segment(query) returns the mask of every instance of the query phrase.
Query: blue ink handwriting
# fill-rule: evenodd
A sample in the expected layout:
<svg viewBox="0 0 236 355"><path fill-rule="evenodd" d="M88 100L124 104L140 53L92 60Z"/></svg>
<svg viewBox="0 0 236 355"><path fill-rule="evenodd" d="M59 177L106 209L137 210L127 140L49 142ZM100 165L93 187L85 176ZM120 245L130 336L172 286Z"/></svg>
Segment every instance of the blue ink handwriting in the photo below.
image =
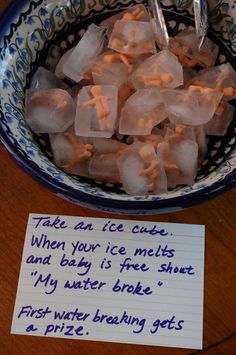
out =
<svg viewBox="0 0 236 355"><path fill-rule="evenodd" d="M38 264L47 265L51 265L51 259L52 255L50 253L50 255L43 257L33 255L29 255L26 260L26 263L29 264Z"/></svg>
<svg viewBox="0 0 236 355"><path fill-rule="evenodd" d="M87 253L96 251L96 249L101 247L100 243L92 244L85 243L78 241L75 243L71 242L72 248L72 255L74 255L76 251L80 252L84 252Z"/></svg>
<svg viewBox="0 0 236 355"><path fill-rule="evenodd" d="M54 293L57 287L58 281L57 279L53 279L51 273L48 274L48 275L44 277L41 273L37 278L36 282L34 283L34 287L36 287L41 284L43 286L46 288L51 287L51 290L49 291L45 291L45 294L49 295ZM31 276L35 276L39 273L36 271L31 273Z"/></svg>
<svg viewBox="0 0 236 355"><path fill-rule="evenodd" d="M30 305L26 306L21 307L21 309L17 317L17 318L21 318L22 316L27 317L38 319L43 319L49 314L53 312L48 308L50 307L42 308L37 308L35 309Z"/></svg>
<svg viewBox="0 0 236 355"><path fill-rule="evenodd" d="M103 226L102 231L107 232L105 231L112 232L124 232L124 229L123 224L118 224L118 225L115 223L111 223L113 222L109 221Z"/></svg>
<svg viewBox="0 0 236 355"><path fill-rule="evenodd" d="M100 266L101 269L110 269L112 265L112 261L110 260L106 260L108 259L104 258Z"/></svg>
<svg viewBox="0 0 236 355"><path fill-rule="evenodd" d="M66 221L61 220L59 216L48 217L44 217L40 216L42 217L33 217L33 220L37 221L36 226L35 224L35 229L42 226L56 229L64 229L68 228L68 227L65 222Z"/></svg>
<svg viewBox="0 0 236 355"><path fill-rule="evenodd" d="M122 283L120 279L117 279L116 283L115 284L112 289L113 292L122 292L120 293L126 292L131 294L140 296L153 294L152 293L152 291L150 287L145 287L145 289L139 280L136 284L137 285L133 285L128 283Z"/></svg>
<svg viewBox="0 0 236 355"><path fill-rule="evenodd" d="M132 229L132 233L135 234L148 234L154 236L152 235L156 235L165 236L172 235L164 229L157 229L157 226L155 225L151 228L143 226L135 225Z"/></svg>
<svg viewBox="0 0 236 355"><path fill-rule="evenodd" d="M75 321L73 320L80 321L85 321L90 315L90 313L81 312L80 313L78 308L77 308L73 311L60 311L62 312L56 311L54 313L54 319L57 320L64 320Z"/></svg>
<svg viewBox="0 0 236 355"><path fill-rule="evenodd" d="M145 272L149 270L149 267L144 263L141 264L137 263L133 263L131 258L125 258L120 264L120 273L124 272L122 271L127 271L131 269L132 270Z"/></svg>
<svg viewBox="0 0 236 355"><path fill-rule="evenodd" d="M158 272L163 272L171 274L175 273L191 275L193 275L196 273L192 270L194 270L194 267L190 265L188 266L173 266L171 261L167 264L161 264L160 269L159 267Z"/></svg>
<svg viewBox="0 0 236 355"><path fill-rule="evenodd" d="M108 242L105 252L106 253L108 253L114 256L119 255L125 255L127 254L126 249L124 246L120 246L114 245L112 247L110 242Z"/></svg>
<svg viewBox="0 0 236 355"><path fill-rule="evenodd" d="M78 271L77 273L82 276L87 274L90 270L92 263L93 262L88 261L87 262L83 256L78 262L76 259L71 259L71 260L67 258L65 253L61 256L60 265L62 267L68 266L69 267L75 267L79 269L82 269L82 271Z"/></svg>
<svg viewBox="0 0 236 355"><path fill-rule="evenodd" d="M74 226L74 230L81 230L88 231L86 230L90 231L93 231L94 229L92 223L86 224L85 225L84 221L81 221Z"/></svg>
<svg viewBox="0 0 236 355"><path fill-rule="evenodd" d="M152 334L156 334L159 329L162 328L166 328L169 330L180 330L184 327L182 325L184 322L184 320L179 320L178 322L176 321L175 316L172 316L172 318L163 320L157 319L153 322L153 329L150 330L151 335ZM177 324L175 323L177 322Z"/></svg>
<svg viewBox="0 0 236 355"><path fill-rule="evenodd" d="M34 247L46 249L51 249L53 250L60 249L64 251L65 249L65 241L60 242L55 240L51 241L50 238L49 240L46 234L42 234L41 237L37 237L34 235L32 235L31 242L31 246Z"/></svg>
<svg viewBox="0 0 236 355"><path fill-rule="evenodd" d="M26 328L26 332L34 332L38 330L38 328L37 328L32 324L31 324Z"/></svg>
<svg viewBox="0 0 236 355"><path fill-rule="evenodd" d="M116 325L125 324L138 327L138 329L133 329L133 333L141 333L143 330L146 322L145 318L140 319L139 317L131 316L133 315L128 315L126 311L123 312L122 316L116 315L109 315L102 313L100 309L97 309L97 310L92 320L95 323L101 323L112 324Z"/></svg>
<svg viewBox="0 0 236 355"><path fill-rule="evenodd" d="M89 290L99 290L106 285L106 282L104 282L96 280L91 280L89 276L87 279L79 280L75 281L74 279L73 281L67 280L64 284L64 288L69 289L81 289L86 291Z"/></svg>
<svg viewBox="0 0 236 355"><path fill-rule="evenodd" d="M63 324L48 324L46 327L44 334L44 336L47 336L49 333L51 336L51 333L55 334L59 334L58 333L65 335L63 336L68 336L72 337L75 335L79 336L83 336L84 334L84 327L82 326L76 327L72 325L65 325L65 323L61 323Z"/></svg>
<svg viewBox="0 0 236 355"><path fill-rule="evenodd" d="M170 249L168 245L165 245L165 247L161 247L163 246L159 244L157 248L158 249L140 248L136 248L134 254L134 256L147 256L154 257L152 256L159 257L165 257L170 258L174 257L175 250L174 249Z"/></svg>

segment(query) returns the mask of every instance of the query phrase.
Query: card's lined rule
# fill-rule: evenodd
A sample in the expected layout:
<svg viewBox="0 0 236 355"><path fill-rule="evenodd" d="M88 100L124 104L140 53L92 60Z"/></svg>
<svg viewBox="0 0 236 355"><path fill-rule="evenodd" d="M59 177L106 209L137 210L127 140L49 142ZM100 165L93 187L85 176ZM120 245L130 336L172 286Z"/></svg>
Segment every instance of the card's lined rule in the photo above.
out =
<svg viewBox="0 0 236 355"><path fill-rule="evenodd" d="M12 333L38 336L93 340L202 349L203 309L204 254L205 232L204 226L193 225L121 220L30 214L28 222L12 326Z"/></svg>

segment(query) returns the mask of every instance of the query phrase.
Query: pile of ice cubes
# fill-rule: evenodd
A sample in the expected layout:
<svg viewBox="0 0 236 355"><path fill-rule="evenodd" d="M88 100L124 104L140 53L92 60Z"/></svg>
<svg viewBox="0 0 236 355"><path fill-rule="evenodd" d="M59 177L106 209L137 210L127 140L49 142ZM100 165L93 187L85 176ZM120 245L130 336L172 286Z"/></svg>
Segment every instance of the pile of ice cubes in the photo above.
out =
<svg viewBox="0 0 236 355"><path fill-rule="evenodd" d="M236 74L230 63L214 66L218 53L218 48L209 38L199 53L197 38L192 27L186 29L170 40L170 48L162 49L152 28L149 15L144 5L137 5L107 19L98 26L94 24L90 25L78 44L61 56L61 50L53 46L47 59L50 71L41 67L35 72L29 89L26 93L25 106L26 122L35 133L48 133L54 158L55 164L68 173L108 183L122 184L126 193L134 195L162 194L180 185L193 185L198 169L207 152L207 135L224 136L234 116L234 107L228 102L236 97ZM194 66L205 68L198 72Z"/></svg>

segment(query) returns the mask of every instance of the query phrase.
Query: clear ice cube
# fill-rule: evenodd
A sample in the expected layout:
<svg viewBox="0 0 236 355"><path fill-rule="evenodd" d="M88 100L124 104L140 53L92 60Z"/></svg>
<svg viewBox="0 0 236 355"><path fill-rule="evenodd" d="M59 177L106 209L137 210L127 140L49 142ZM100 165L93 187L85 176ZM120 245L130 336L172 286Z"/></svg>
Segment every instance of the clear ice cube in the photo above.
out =
<svg viewBox="0 0 236 355"><path fill-rule="evenodd" d="M133 54L133 55L145 53L155 53L157 52L154 38L152 30L150 24L147 22L118 20L115 24L109 41L108 48L112 49L118 52L128 54Z"/></svg>
<svg viewBox="0 0 236 355"><path fill-rule="evenodd" d="M94 154L90 162L89 167L89 172L91 177L97 180L102 181L114 183L120 183L120 176L117 164L117 160L121 155L128 147L128 145L117 141L112 139L100 138L89 138L89 143L92 145Z"/></svg>
<svg viewBox="0 0 236 355"><path fill-rule="evenodd" d="M128 99L125 104L122 110L119 125L119 133L123 134L132 135L149 135L154 127L161 122L167 117L165 110L161 93L158 88L149 88L145 89L141 89L137 91L132 95Z"/></svg>
<svg viewBox="0 0 236 355"><path fill-rule="evenodd" d="M131 79L133 84L136 89L139 89L147 87L158 87L162 89L166 88L173 89L183 84L183 69L176 56L172 54L169 50L164 50L146 59L132 74Z"/></svg>
<svg viewBox="0 0 236 355"><path fill-rule="evenodd" d="M100 23L100 26L106 29L106 34L109 38L111 34L114 26L114 25L117 20L122 20L137 21L148 22L150 21L150 17L144 5L140 4L129 8L128 9L108 18Z"/></svg>
<svg viewBox="0 0 236 355"><path fill-rule="evenodd" d="M35 90L46 90L56 88L60 88L65 90L69 90L70 89L68 85L67 85L55 75L51 72L43 67L39 67L36 71L31 81L30 89Z"/></svg>
<svg viewBox="0 0 236 355"><path fill-rule="evenodd" d="M174 188L179 185L193 185L197 173L198 167L198 147L197 143L192 140L185 139L187 140L181 140L178 142L169 140L164 142L160 143L158 149L161 153L163 158L163 164L167 176L168 188Z"/></svg>
<svg viewBox="0 0 236 355"><path fill-rule="evenodd" d="M225 135L227 131L229 126L233 119L235 110L233 106L225 102L222 102L218 107L216 112L212 119L205 125L205 130L207 135L219 136L223 136Z"/></svg>
<svg viewBox="0 0 236 355"><path fill-rule="evenodd" d="M63 65L62 70L63 74L67 77L76 82L78 82L82 80L88 68L91 61L95 58L102 52L104 44L105 38L104 33L104 29L95 25L96 24L91 24L78 44L71 53L66 59Z"/></svg>
<svg viewBox="0 0 236 355"><path fill-rule="evenodd" d="M26 90L25 107L25 117L26 121L32 130L36 133L55 133L64 132L67 128L71 126L74 121L75 115L75 105L73 100L71 96L65 91L61 89L51 89L47 90Z"/></svg>
<svg viewBox="0 0 236 355"><path fill-rule="evenodd" d="M87 139L89 144L90 143L93 147L93 152L98 155L109 154L114 155L123 150L127 147L127 145L123 143L113 139L101 138L91 137Z"/></svg>
<svg viewBox="0 0 236 355"><path fill-rule="evenodd" d="M198 65L205 67L210 67L214 65L218 55L219 49L217 45L208 38L207 37L199 52L198 45L198 38L195 30L193 27L189 26L181 32L174 37L170 39L170 47L174 54L178 55L181 62L191 67Z"/></svg>
<svg viewBox="0 0 236 355"><path fill-rule="evenodd" d="M49 48L46 60L46 67L52 72L54 72L62 56L62 49L59 47L55 45L51 45Z"/></svg>
<svg viewBox="0 0 236 355"><path fill-rule="evenodd" d="M68 50L63 54L58 63L55 69L55 74L58 78L63 79L66 77L63 70L64 65L68 60L73 52L75 48L76 47L72 47L72 48Z"/></svg>
<svg viewBox="0 0 236 355"><path fill-rule="evenodd" d="M138 195L159 194L167 192L167 180L165 172L160 158L155 151L154 147L150 144L135 142L124 152L118 160L118 166L123 186L126 192L131 195Z"/></svg>
<svg viewBox="0 0 236 355"><path fill-rule="evenodd" d="M170 121L174 123L179 124L198 126L206 123L212 118L223 95L222 93L209 92L208 94L204 93L196 92L190 92L187 90L164 90L162 94L167 114Z"/></svg>
<svg viewBox="0 0 236 355"><path fill-rule="evenodd" d="M110 51L104 53L93 61L91 65L91 70L93 78L94 85L114 85L119 88L127 82L130 70L132 70L132 66L124 55Z"/></svg>
<svg viewBox="0 0 236 355"><path fill-rule="evenodd" d="M100 137L109 138L113 135L116 124L117 117L118 97L118 91L117 87L109 85L102 86L87 86L82 89L79 93L77 99L77 108L75 122L75 129L76 135L80 136L95 137Z"/></svg>
<svg viewBox="0 0 236 355"><path fill-rule="evenodd" d="M92 158L89 165L89 173L92 178L99 181L119 184L121 181L116 159L114 159L113 154L109 154L97 155L95 154Z"/></svg>
<svg viewBox="0 0 236 355"><path fill-rule="evenodd" d="M49 135L54 161L57 166L64 169L68 173L77 175L85 177L89 177L89 160L92 155L93 149L92 145L84 142L81 138L76 136L72 133L67 132L65 133L58 133Z"/></svg>
<svg viewBox="0 0 236 355"><path fill-rule="evenodd" d="M236 73L232 67L231 64L227 63L211 68L199 71L198 73L188 85L188 90L193 91L206 93L211 92L223 92L223 101L229 101L236 98Z"/></svg>
<svg viewBox="0 0 236 355"><path fill-rule="evenodd" d="M163 143L164 137L160 134L148 134L150 135L140 136L129 136L129 142L131 143L136 142L140 142L153 145L153 146L156 150L158 146L162 141Z"/></svg>

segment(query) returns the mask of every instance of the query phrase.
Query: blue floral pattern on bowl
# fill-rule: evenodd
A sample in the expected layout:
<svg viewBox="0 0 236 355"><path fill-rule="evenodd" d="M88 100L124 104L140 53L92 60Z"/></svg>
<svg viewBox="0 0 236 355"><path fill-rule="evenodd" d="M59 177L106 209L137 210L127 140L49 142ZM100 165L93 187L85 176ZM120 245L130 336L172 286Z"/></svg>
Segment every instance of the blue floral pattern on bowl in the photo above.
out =
<svg viewBox="0 0 236 355"><path fill-rule="evenodd" d="M89 207L101 209L105 211L141 214L163 212L177 210L205 200L235 183L236 177L236 160L235 140L236 125L234 120L226 137L219 139L215 138L211 140L208 155L194 185L180 188L159 196L127 196L121 189L68 175L56 167L51 158L51 154L47 146L47 141L43 136L35 137L29 129L24 119L24 92L29 83L31 75L43 61L46 53L51 43L58 43L64 51L73 45L80 37L76 34L94 21L98 23L113 12L142 1L114 0L110 1L102 0L92 0L86 1L72 0L22 1L16 5L12 3L2 18L2 24L0 43L0 85L1 89L0 104L0 132L2 142L19 163L33 176L59 195L73 202L82 204ZM210 6L210 18L212 22L212 30L210 34L220 46L221 54L218 59L219 64L226 60L235 61L235 26L231 14L234 9L226 8L223 1L217 1L217 10ZM170 32L175 33L192 23L192 15L191 0L177 1L162 1ZM15 6L15 14L11 16L13 8Z"/></svg>

